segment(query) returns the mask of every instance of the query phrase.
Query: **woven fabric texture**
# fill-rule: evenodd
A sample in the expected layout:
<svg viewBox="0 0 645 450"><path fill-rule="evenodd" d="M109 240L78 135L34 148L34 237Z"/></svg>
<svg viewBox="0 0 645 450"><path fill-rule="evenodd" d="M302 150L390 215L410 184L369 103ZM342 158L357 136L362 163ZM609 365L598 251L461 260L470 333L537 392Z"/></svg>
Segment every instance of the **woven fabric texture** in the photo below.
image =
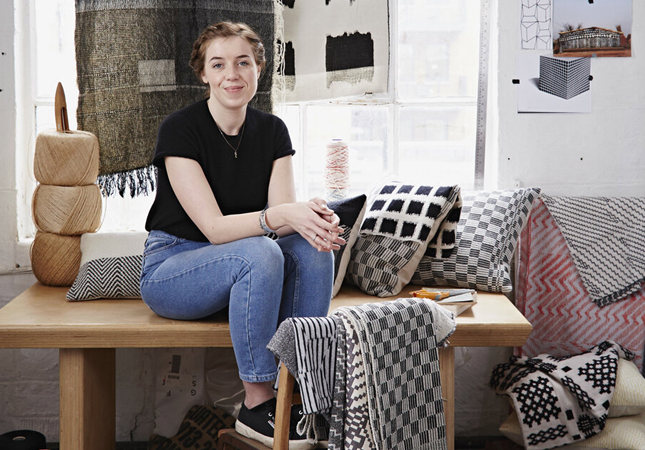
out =
<svg viewBox="0 0 645 450"><path fill-rule="evenodd" d="M429 244L439 234L443 235L440 241L446 252L450 243L454 246L455 222L454 216L458 217L461 205L460 186L437 186L411 185L399 183L385 183L369 203L361 228L361 232L351 252L350 262L347 269L347 278L367 294L383 297L397 295L405 285L409 283Z"/></svg>
<svg viewBox="0 0 645 450"><path fill-rule="evenodd" d="M541 354L534 357L512 357L509 363L497 365L491 376L490 385L499 395L508 395L520 420L525 447L530 450L547 449L584 440L601 432L605 425L616 384L616 378L619 358L631 360L634 354L613 341L605 341L580 354L558 357L547 354Z"/></svg>
<svg viewBox="0 0 645 450"><path fill-rule="evenodd" d="M507 293L512 291L511 262L520 233L527 221L534 199L539 195L540 189L526 188L509 191L478 192L473 195L464 195L461 218L457 227L457 246L448 259L439 259L428 257L422 258L410 282L420 285L444 285L476 289L489 292Z"/></svg>
<svg viewBox="0 0 645 450"><path fill-rule="evenodd" d="M108 194L118 193L123 196L128 191L131 197L154 189L155 173L150 166L154 152L158 126L167 114L204 97L206 88L195 76L189 65L192 44L206 26L222 20L245 22L255 29L265 44L267 56L267 67L259 82L258 93L250 105L268 112L272 110L271 91L274 67L273 56L275 26L273 0L229 0L214 2L203 0L184 2L173 0L77 0L75 39L79 96L77 115L78 128L97 135L100 151L99 182Z"/></svg>
<svg viewBox="0 0 645 450"><path fill-rule="evenodd" d="M544 203L560 228L579 273L592 301L601 307L625 298L641 289L641 285L645 278L645 198L566 197L543 196Z"/></svg>

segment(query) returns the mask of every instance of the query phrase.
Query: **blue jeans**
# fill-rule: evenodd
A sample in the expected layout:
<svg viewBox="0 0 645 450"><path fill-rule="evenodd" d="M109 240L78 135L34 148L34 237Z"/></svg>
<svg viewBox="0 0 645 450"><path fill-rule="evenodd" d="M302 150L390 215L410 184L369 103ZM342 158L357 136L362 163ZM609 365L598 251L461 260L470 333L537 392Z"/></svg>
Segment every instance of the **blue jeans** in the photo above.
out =
<svg viewBox="0 0 645 450"><path fill-rule="evenodd" d="M273 381L277 375L276 358L266 347L281 321L289 317L327 316L333 284L333 253L319 252L297 233L273 241L266 237L251 237L220 245L183 239L161 231L152 230L146 241L140 287L143 300L158 315L172 319L189 320L204 318L228 307L230 331L241 380L249 382Z"/></svg>

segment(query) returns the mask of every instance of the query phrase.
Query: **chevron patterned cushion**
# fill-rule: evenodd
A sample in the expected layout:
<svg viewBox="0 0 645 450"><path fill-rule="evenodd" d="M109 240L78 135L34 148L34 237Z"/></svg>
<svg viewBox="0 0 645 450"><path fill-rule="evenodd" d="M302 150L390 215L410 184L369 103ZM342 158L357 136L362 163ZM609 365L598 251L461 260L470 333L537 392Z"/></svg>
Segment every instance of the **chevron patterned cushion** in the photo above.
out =
<svg viewBox="0 0 645 450"><path fill-rule="evenodd" d="M81 251L82 255L79 272L73 284L66 295L67 301L79 301L106 298L120 299L140 297L139 281L141 270L144 244L147 237L147 232L125 232L121 233L86 233L81 238Z"/></svg>
<svg viewBox="0 0 645 450"><path fill-rule="evenodd" d="M512 291L511 268L511 261L521 230L526 223L532 207L533 201L539 194L540 188L524 188L514 190L486 192L479 192L469 195L464 195L461 218L457 227L457 247L447 259L439 259L425 256L421 259L410 283L421 285L436 285L462 287L497 293L507 293Z"/></svg>

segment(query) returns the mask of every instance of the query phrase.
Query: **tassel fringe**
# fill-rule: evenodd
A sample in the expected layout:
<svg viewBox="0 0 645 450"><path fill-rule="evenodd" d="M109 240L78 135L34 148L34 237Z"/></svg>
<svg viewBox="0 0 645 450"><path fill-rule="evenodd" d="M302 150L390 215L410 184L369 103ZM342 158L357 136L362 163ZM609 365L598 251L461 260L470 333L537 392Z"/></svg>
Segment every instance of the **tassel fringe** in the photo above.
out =
<svg viewBox="0 0 645 450"><path fill-rule="evenodd" d="M134 169L130 171L119 172L108 174L100 175L97 181L104 197L119 195L124 198L128 190L131 198L152 193L156 189L157 175L156 167L152 166Z"/></svg>

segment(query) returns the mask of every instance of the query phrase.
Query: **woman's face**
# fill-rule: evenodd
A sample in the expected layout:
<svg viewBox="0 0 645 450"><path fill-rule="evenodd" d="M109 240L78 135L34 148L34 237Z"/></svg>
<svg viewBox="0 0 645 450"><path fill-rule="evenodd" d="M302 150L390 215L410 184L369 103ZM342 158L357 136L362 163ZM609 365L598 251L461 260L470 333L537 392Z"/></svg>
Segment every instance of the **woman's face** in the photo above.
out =
<svg viewBox="0 0 645 450"><path fill-rule="evenodd" d="M260 68L255 61L251 45L243 38L235 36L228 38L217 38L211 41L206 50L204 68L201 79L210 86L210 97L224 108L231 109L243 108L253 97L257 90Z"/></svg>

